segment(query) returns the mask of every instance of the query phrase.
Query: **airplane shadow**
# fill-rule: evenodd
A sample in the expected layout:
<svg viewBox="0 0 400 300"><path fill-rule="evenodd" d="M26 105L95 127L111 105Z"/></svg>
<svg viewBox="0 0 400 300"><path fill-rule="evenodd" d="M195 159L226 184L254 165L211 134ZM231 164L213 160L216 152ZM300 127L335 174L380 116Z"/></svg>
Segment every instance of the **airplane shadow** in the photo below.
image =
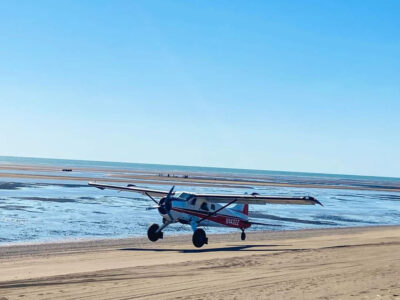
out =
<svg viewBox="0 0 400 300"><path fill-rule="evenodd" d="M299 251L305 249L256 249L262 247L273 247L288 246L292 245L254 245L246 244L248 245L233 246L213 248L193 249L184 249L162 248L123 248L117 250L124 251L142 251L165 252L189 253L197 253L218 252L246 251L268 252L273 251Z"/></svg>

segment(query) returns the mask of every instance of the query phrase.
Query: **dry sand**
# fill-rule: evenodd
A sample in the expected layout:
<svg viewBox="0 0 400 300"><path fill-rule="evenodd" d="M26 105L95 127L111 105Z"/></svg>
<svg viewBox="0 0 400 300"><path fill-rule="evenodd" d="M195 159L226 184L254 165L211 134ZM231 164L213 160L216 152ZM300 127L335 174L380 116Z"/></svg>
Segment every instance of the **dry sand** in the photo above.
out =
<svg viewBox="0 0 400 300"><path fill-rule="evenodd" d="M0 246L0 299L194 299L391 299L400 298L400 227L378 227L250 233L246 242L239 241L239 233L226 235L209 235L210 244L197 251L192 245L190 236L168 237L154 244L143 239L121 239L30 245Z"/></svg>

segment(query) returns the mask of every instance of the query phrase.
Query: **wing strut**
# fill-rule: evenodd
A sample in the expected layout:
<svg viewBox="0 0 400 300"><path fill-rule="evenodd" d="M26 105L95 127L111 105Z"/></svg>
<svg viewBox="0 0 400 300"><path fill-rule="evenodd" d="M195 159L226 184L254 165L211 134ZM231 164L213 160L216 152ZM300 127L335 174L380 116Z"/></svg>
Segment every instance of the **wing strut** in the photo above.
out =
<svg viewBox="0 0 400 300"><path fill-rule="evenodd" d="M208 219L212 216L216 214L223 209L229 206L239 200L236 198L220 208L211 213L207 216L201 219L197 222L197 225L201 223L203 221Z"/></svg>
<svg viewBox="0 0 400 300"><path fill-rule="evenodd" d="M146 195L154 202L158 205L159 205L159 202L154 199L151 195L146 192L145 191L145 195Z"/></svg>

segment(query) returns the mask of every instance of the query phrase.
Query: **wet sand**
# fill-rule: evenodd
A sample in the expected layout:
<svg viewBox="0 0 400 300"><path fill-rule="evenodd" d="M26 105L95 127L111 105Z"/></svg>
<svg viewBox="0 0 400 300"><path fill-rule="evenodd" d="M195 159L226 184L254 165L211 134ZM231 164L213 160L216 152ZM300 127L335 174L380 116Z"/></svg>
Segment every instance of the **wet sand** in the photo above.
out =
<svg viewBox="0 0 400 300"><path fill-rule="evenodd" d="M285 182L284 179L270 177L256 178L253 176L236 176L228 174L224 175L219 174L174 172L172 173L163 172L159 173L139 170L133 170L102 168L73 168L71 172L62 172L61 170L65 168L69 169L71 167L34 165L0 164L0 178L34 179L45 180L79 181L86 184L89 181L94 181L124 184L129 183L143 185L155 184L160 185L199 186L208 187L218 187L251 188L251 186L313 188L381 191L400 192L400 183L368 182L360 183L353 180L317 179L313 178L304 180L299 182L293 181ZM96 174L106 174L106 176L76 176L77 172L90 172ZM54 175L40 174L42 172L57 172ZM25 172L32 172L30 175Z"/></svg>
<svg viewBox="0 0 400 300"><path fill-rule="evenodd" d="M209 244L199 250L191 245L191 236L166 237L157 243L152 243L143 238L131 239L119 239L43 244L0 246L0 299L190 299L400 299L400 227L392 226L375 227L265 232L250 233L246 241L240 241L239 234L209 235Z"/></svg>

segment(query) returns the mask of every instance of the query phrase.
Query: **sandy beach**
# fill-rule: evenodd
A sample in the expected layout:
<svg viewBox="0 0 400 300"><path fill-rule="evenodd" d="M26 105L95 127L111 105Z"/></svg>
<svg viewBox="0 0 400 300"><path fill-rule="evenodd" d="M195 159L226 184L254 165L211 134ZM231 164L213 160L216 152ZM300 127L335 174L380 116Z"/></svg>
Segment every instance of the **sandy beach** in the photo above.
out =
<svg viewBox="0 0 400 300"><path fill-rule="evenodd" d="M199 250L193 248L189 235L175 237L167 236L160 242L152 243L143 238L98 240L74 242L0 246L0 299L201 299L400 299L400 227L392 226L377 227L264 232L250 233L246 242L239 241L239 234L209 235L209 245Z"/></svg>

